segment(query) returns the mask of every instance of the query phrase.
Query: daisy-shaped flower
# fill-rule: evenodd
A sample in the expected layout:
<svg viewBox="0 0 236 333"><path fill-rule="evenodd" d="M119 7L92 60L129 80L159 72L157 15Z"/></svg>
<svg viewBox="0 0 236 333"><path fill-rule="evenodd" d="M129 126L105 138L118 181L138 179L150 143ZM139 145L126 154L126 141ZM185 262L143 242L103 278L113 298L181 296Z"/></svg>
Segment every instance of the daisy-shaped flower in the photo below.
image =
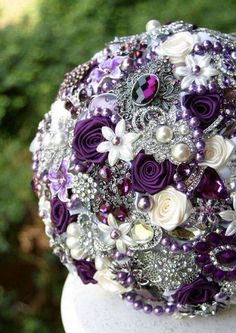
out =
<svg viewBox="0 0 236 333"><path fill-rule="evenodd" d="M183 77L182 81L181 82L181 88L184 89L188 88L191 84L195 82L198 85L206 85L211 77L216 75L218 74L218 70L213 67L210 63L212 59L210 55L198 56L199 55L191 56L193 55L188 55L185 59L186 66L180 66L176 67L175 72L175 74L179 77Z"/></svg>
<svg viewBox="0 0 236 333"><path fill-rule="evenodd" d="M110 128L106 126L102 127L102 136L108 141L101 142L97 147L97 152L102 153L109 152L108 157L108 161L111 166L114 166L116 162L120 159L128 162L132 160L134 156L133 157L133 152L132 145L138 138L140 134L132 133L125 133L125 120L121 119L116 126L115 132Z"/></svg>
<svg viewBox="0 0 236 333"><path fill-rule="evenodd" d="M72 174L68 172L69 165L69 161L67 160L63 160L60 167L58 171L54 171L53 168L50 169L48 174L48 178L51 183L50 185L50 189L53 195L57 194L59 199L64 202L68 201L67 190L68 189L72 187L73 174L72 176Z"/></svg>
<svg viewBox="0 0 236 333"><path fill-rule="evenodd" d="M117 250L121 253L125 253L127 248L127 246L135 246L135 242L132 238L127 235L131 229L132 225L129 223L123 223L119 225L118 225L116 220L112 214L108 214L108 225L101 223L98 224L98 228L104 233L104 241L107 245L112 246L116 246Z"/></svg>
<svg viewBox="0 0 236 333"><path fill-rule="evenodd" d="M233 210L227 210L219 213L220 217L224 220L228 222L231 222L228 226L225 233L226 236L231 236L235 234L236 232L236 197L234 194L233 199Z"/></svg>

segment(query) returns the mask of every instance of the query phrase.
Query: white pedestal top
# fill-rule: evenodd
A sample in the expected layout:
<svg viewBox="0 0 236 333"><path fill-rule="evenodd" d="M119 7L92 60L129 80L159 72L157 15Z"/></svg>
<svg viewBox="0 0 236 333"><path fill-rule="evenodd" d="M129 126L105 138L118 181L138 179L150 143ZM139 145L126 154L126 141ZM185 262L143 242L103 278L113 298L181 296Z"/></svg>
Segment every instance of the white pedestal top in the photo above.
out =
<svg viewBox="0 0 236 333"><path fill-rule="evenodd" d="M69 273L64 286L61 303L61 309L63 325L66 333L155 333L232 333L236 332L236 308L232 306L230 309L221 311L214 317L186 319L175 319L169 316L165 315L158 317L153 314L146 315L142 310L137 311L133 309L131 305L126 302L121 300L118 295L113 295L103 290L97 285L83 285L79 278Z"/></svg>

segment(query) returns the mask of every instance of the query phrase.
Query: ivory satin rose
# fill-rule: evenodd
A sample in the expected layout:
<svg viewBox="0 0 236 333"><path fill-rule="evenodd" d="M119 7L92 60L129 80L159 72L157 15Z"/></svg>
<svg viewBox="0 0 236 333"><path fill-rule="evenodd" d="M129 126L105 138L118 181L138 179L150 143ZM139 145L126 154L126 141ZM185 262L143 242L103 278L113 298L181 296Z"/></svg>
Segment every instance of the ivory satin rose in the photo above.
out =
<svg viewBox="0 0 236 333"><path fill-rule="evenodd" d="M191 214L192 205L185 194L176 190L173 186L168 186L162 191L158 193L153 196L154 202L154 208L150 211L149 215L151 219L153 224L157 225L168 231L172 231L178 226L182 224Z"/></svg>
<svg viewBox="0 0 236 333"><path fill-rule="evenodd" d="M157 53L163 56L168 56L173 64L177 64L184 63L185 59L186 56L192 51L195 44L199 41L199 37L195 34L191 34L190 32L179 32L168 38L156 48Z"/></svg>
<svg viewBox="0 0 236 333"><path fill-rule="evenodd" d="M206 140L205 154L205 158L203 162L199 164L203 166L208 166L217 170L222 169L220 168L224 167L233 151L235 146L234 145L230 140L226 139L219 135L216 135Z"/></svg>

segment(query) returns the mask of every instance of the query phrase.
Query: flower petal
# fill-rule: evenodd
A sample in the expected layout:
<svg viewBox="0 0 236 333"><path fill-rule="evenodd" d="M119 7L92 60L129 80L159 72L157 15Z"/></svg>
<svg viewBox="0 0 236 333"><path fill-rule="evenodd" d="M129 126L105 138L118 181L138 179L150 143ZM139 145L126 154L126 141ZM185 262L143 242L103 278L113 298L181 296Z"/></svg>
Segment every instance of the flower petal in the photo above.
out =
<svg viewBox="0 0 236 333"><path fill-rule="evenodd" d="M121 149L120 150L120 159L124 160L124 161L128 162L132 160L134 156L133 155L132 149L130 145L122 145Z"/></svg>
<svg viewBox="0 0 236 333"><path fill-rule="evenodd" d="M108 223L110 227L114 228L118 228L118 226L117 222L115 218L112 214L109 214L108 217Z"/></svg>
<svg viewBox="0 0 236 333"><path fill-rule="evenodd" d="M115 136L115 134L112 129L106 126L103 126L102 129L102 134L105 139L109 141L111 141Z"/></svg>
<svg viewBox="0 0 236 333"><path fill-rule="evenodd" d="M190 74L190 69L188 67L184 66L179 66L181 67L177 67L175 70L175 74L179 76L185 76Z"/></svg>
<svg viewBox="0 0 236 333"><path fill-rule="evenodd" d="M112 143L109 141L103 141L105 142L101 142L97 147L96 150L100 153L108 152L112 147Z"/></svg>
<svg viewBox="0 0 236 333"><path fill-rule="evenodd" d="M233 221L227 228L226 232L225 233L226 236L231 236L235 234L236 232L236 221Z"/></svg>
<svg viewBox="0 0 236 333"><path fill-rule="evenodd" d="M118 251L121 253L125 253L126 251L126 244L120 239L119 238L116 242L116 246Z"/></svg>
<svg viewBox="0 0 236 333"><path fill-rule="evenodd" d="M121 231L122 235L126 235L130 230L132 226L130 223L124 223L119 226L119 230Z"/></svg>
<svg viewBox="0 0 236 333"><path fill-rule="evenodd" d="M194 77L189 75L187 76L186 76L182 79L181 84L181 88L184 89L188 88L193 81L194 83Z"/></svg>
<svg viewBox="0 0 236 333"><path fill-rule="evenodd" d="M122 119L117 123L115 130L116 137L117 136L122 138L125 132L125 121L126 120Z"/></svg>
<svg viewBox="0 0 236 333"><path fill-rule="evenodd" d="M108 157L108 161L110 165L110 166L114 166L117 161L118 161L120 154L119 149L116 149L114 146L110 151Z"/></svg>
<svg viewBox="0 0 236 333"><path fill-rule="evenodd" d="M222 219L228 222L229 222L233 221L235 212L232 210L228 210L226 211L220 212L219 214Z"/></svg>
<svg viewBox="0 0 236 333"><path fill-rule="evenodd" d="M128 143L132 143L134 142L139 138L140 134L132 133L128 133L124 135L123 140L124 144Z"/></svg>
<svg viewBox="0 0 236 333"><path fill-rule="evenodd" d="M101 222L97 224L99 225L98 226L99 230L105 233L110 233L110 227L107 225Z"/></svg>
<svg viewBox="0 0 236 333"><path fill-rule="evenodd" d="M121 238L125 244L127 244L129 246L135 246L136 244L136 242L130 237L126 235Z"/></svg>

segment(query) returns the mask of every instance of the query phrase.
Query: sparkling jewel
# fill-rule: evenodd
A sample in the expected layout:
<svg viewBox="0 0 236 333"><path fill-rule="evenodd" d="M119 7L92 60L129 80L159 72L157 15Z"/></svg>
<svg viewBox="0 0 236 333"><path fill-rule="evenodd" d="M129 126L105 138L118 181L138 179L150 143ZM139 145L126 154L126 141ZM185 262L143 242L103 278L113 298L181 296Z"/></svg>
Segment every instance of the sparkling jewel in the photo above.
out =
<svg viewBox="0 0 236 333"><path fill-rule="evenodd" d="M159 142L163 143L167 143L170 142L173 136L173 132L171 128L167 126L162 126L158 128L156 132L156 138Z"/></svg>
<svg viewBox="0 0 236 333"><path fill-rule="evenodd" d="M227 266L234 266L236 262L236 253L235 251L231 249L226 249L228 250L223 250L217 253L216 256L217 261L221 264Z"/></svg>
<svg viewBox="0 0 236 333"><path fill-rule="evenodd" d="M178 162L187 162L189 159L191 155L191 151L187 144L183 143L179 143L175 145L174 145L171 150L171 154L174 160L176 160Z"/></svg>
<svg viewBox="0 0 236 333"><path fill-rule="evenodd" d="M209 167L207 167L195 192L197 197L205 199L224 199L228 196L227 195L226 189L222 181L215 170Z"/></svg>
<svg viewBox="0 0 236 333"><path fill-rule="evenodd" d="M142 222L135 224L131 231L132 233L132 238L138 243L145 243L151 241L154 235L154 231L152 227Z"/></svg>
<svg viewBox="0 0 236 333"><path fill-rule="evenodd" d="M123 179L122 183L118 185L118 193L122 196L126 195L130 192L131 188L131 181L129 179L125 178L126 179Z"/></svg>
<svg viewBox="0 0 236 333"><path fill-rule="evenodd" d="M156 95L159 88L159 81L156 75L152 74L147 74L140 76L138 80L136 82L132 90L132 98L135 104L140 106L145 105L149 103L153 100Z"/></svg>

